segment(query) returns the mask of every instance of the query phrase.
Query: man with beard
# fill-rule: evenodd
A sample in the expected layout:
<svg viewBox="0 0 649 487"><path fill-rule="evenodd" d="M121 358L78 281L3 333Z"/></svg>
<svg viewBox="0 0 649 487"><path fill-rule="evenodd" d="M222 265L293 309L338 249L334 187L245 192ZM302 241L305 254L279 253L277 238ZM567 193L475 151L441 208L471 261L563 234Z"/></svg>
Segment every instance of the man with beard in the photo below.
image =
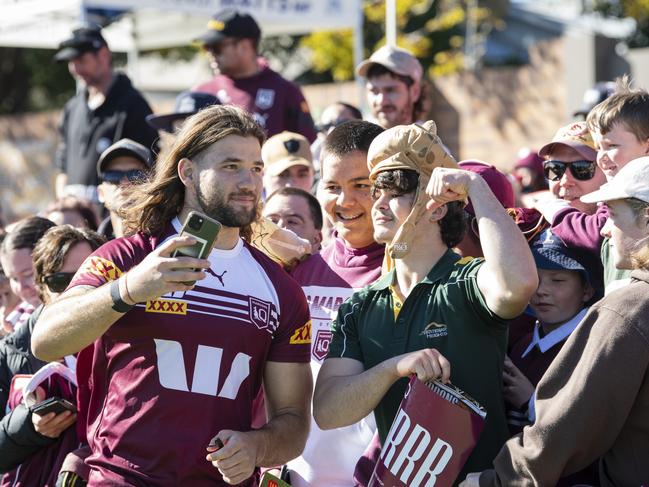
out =
<svg viewBox="0 0 649 487"><path fill-rule="evenodd" d="M242 240L239 230L255 220L262 187L261 147L264 137L261 127L240 108L214 105L187 119L166 158L158 162L151 181L134 187L124 221L128 236L109 242L88 258L60 299L44 310L32 340L33 353L45 360L53 360L91 346L93 355L87 416L87 437L92 453L85 462L91 467L89 485L257 485L258 467L280 465L302 452L308 430L311 392L309 311L300 287L276 264ZM208 258L171 257L176 249L196 243L193 238L178 236L182 223L193 209L220 221L223 227ZM252 403L263 383L269 422L260 429L251 430ZM209 443L219 446L205 450Z"/></svg>
<svg viewBox="0 0 649 487"><path fill-rule="evenodd" d="M359 64L356 70L357 75L366 78L366 94L368 104L377 123L387 129L399 125L413 123L425 115L424 98L422 87L423 68L417 59L407 50L392 46L384 46L372 54L368 59Z"/></svg>

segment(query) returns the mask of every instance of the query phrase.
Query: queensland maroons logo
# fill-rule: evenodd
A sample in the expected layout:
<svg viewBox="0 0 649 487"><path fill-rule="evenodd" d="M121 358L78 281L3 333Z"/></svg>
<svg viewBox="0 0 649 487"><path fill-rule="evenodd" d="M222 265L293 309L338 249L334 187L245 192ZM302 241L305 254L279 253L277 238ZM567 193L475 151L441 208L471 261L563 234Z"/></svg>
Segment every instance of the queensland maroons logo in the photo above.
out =
<svg viewBox="0 0 649 487"><path fill-rule="evenodd" d="M263 301L253 297L249 297L249 306L250 318L253 323L260 329L264 329L268 328L269 324L270 312L270 303Z"/></svg>
<svg viewBox="0 0 649 487"><path fill-rule="evenodd" d="M332 332L329 330L318 330L315 339L313 343L313 354L320 362L326 358L329 348L332 337Z"/></svg>

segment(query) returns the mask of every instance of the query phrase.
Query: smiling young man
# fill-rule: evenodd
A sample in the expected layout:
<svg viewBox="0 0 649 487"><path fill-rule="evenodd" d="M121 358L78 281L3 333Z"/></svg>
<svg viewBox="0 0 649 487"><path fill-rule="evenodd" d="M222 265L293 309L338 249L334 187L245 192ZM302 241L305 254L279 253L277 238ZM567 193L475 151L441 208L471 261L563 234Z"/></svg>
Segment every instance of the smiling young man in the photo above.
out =
<svg viewBox="0 0 649 487"><path fill-rule="evenodd" d="M346 426L374 412L381 443L385 442L390 427L406 390L407 378L415 373L421 381L436 379L452 382L480 402L488 410L484 431L466 465L488 465L508 436L501 390L502 370L507 338L507 320L522 312L537 284L534 262L525 238L479 175L458 169L454 159L444 150L433 121L421 125L398 126L384 132L374 140L368 152L368 163L374 201L372 212L375 240L386 244L391 270L378 281L356 293L340 307L332 326L333 336L328 355L319 372L314 398L314 417L320 428L331 429ZM462 259L450 249L461 240L466 228L462 205L467 196L471 198L483 243L484 259Z"/></svg>
<svg viewBox="0 0 649 487"><path fill-rule="evenodd" d="M34 354L49 361L91 346L94 351L89 402L87 436L92 453L86 462L91 468L89 485L126 484L206 486L232 484L255 486L258 467L279 465L301 453L308 429L311 389L309 323L308 308L300 287L276 264L241 239L239 230L255 220L262 187L261 145L264 139L262 128L240 108L214 105L187 119L167 157L159 162L151 182L135 187L124 227L138 233L104 244L86 261L64 295L44 310L32 340ZM177 235L191 210L198 211L220 221L223 226L207 260L172 256L176 249L195 243L194 239ZM252 403L264 384L269 423L257 430L251 430ZM216 434L225 446L206 455L208 443Z"/></svg>
<svg viewBox="0 0 649 487"><path fill-rule="evenodd" d="M495 459L491 470L469 475L460 486L465 487L517 485L556 485L560 477L578 471L594 461L599 462L599 485L603 487L645 485L649 476L649 463L643 460L649 457L649 420L645 408L649 401L649 261L649 156L630 161L614 178L599 190L582 197L586 203L605 202L610 208L609 217L603 231L613 241L612 250L616 267L633 269L630 285L609 294L591 307L542 378L536 390L536 423L508 441Z"/></svg>
<svg viewBox="0 0 649 487"><path fill-rule="evenodd" d="M328 350L332 335L330 325L339 307L353 292L374 281L380 276L384 246L375 242L373 235L369 172L367 165L367 152L371 143L384 129L372 123L361 121L348 121L333 129L324 142L322 154L322 177L320 192L325 214L333 222L335 237L321 252L312 256L297 267L292 274L306 294L310 309L312 328L312 346L311 367L315 379ZM356 463L373 436L375 425L372 417L359 418L356 424L330 431L323 431L313 422L304 452L300 457L288 464L291 474L291 484L295 487L351 487Z"/></svg>

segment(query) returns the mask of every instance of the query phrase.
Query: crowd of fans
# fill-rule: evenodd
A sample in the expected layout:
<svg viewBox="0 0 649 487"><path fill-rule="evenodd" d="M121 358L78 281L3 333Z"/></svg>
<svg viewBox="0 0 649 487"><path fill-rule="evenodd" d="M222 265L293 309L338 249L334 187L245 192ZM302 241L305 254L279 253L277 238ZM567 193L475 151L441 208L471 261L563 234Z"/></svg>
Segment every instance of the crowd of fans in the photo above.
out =
<svg viewBox="0 0 649 487"><path fill-rule="evenodd" d="M299 88L269 68L257 52L261 30L251 15L229 10L213 16L202 41L216 77L178 96L173 113L155 115L125 75L113 71L111 53L98 27L76 29L56 55L84 87L64 108L56 163L62 172L56 183L57 200L42 213L5 225L0 246L0 334L0 468L3 486L160 485L258 485L261 470L271 469L295 486L366 486L410 378L451 382L475 398L488 411L484 431L455 484L466 486L639 486L649 482L649 93L624 80L598 85L577 117L537 151L525 151L509 175L480 160L455 161L433 121L425 120L427 101L421 64L407 50L384 46L356 68L364 80L372 121L364 120L358 108L340 101L329 105L316 126ZM198 241L179 232L193 210L223 224L208 258L186 257L174 252ZM67 400L75 407L38 415L35 406L51 396ZM168 134L160 144L158 129Z"/></svg>

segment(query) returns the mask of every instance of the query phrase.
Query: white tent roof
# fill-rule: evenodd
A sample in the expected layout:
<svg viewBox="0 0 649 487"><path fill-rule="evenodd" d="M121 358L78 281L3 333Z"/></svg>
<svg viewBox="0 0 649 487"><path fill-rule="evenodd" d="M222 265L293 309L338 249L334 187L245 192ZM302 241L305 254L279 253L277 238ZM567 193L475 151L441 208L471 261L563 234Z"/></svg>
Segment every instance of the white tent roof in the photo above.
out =
<svg viewBox="0 0 649 487"><path fill-rule="evenodd" d="M70 36L72 29L79 24L85 7L116 9L131 9L132 13L107 27L104 32L107 41L113 51L145 50L189 44L193 38L202 33L210 16L225 8L232 7L249 12L260 24L264 37L285 33L301 34L319 30L351 28L356 30L362 23L361 0L300 0L272 1L250 0L21 0L0 0L0 46L44 48L56 48L61 41Z"/></svg>

